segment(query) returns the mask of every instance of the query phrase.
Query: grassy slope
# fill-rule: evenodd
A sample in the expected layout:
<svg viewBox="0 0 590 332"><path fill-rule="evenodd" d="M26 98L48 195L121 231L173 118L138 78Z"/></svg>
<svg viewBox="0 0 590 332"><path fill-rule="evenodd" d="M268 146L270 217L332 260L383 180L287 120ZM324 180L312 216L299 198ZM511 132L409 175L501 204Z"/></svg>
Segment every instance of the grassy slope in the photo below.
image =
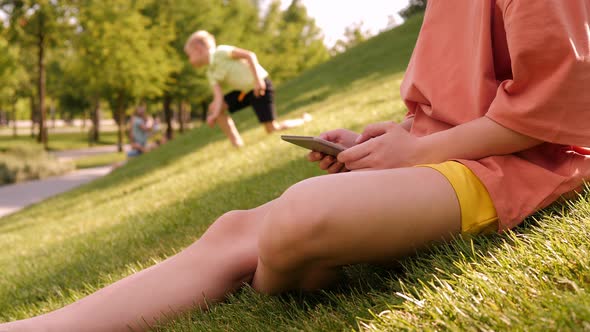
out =
<svg viewBox="0 0 590 332"><path fill-rule="evenodd" d="M201 128L181 137L155 152L134 160L104 179L31 208L0 221L0 320L23 318L58 308L124 276L173 254L194 241L216 217L228 210L250 208L276 197L286 188L298 180L321 173L303 159L304 151L263 132L249 111L238 113L236 120L248 146L240 151L232 150L220 132ZM348 267L349 283L333 292L312 295L290 294L280 297L263 297L247 289L206 313L195 311L160 329L165 331L348 330L363 326L368 329L466 329L521 330L590 328L590 298L586 290L590 282L590 267L587 263L590 207L586 196L572 207L560 207L543 213L513 234L458 241L404 260L399 268L389 270L368 266ZM389 119L400 120L405 109L398 95L399 84L420 24L420 20L413 20L403 27L381 35L280 87L277 98L282 118L308 112L316 119L309 125L290 133L313 134L333 127L346 127L359 130L367 123ZM372 313L384 313L375 318Z"/></svg>

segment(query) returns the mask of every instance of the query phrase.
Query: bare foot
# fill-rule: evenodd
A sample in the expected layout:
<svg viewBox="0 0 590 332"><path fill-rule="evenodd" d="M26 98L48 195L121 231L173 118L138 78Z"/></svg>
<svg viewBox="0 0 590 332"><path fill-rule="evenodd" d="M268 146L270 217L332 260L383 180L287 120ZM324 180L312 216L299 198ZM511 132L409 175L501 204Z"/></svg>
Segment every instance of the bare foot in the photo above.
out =
<svg viewBox="0 0 590 332"><path fill-rule="evenodd" d="M312 121L313 117L308 113L303 113L303 114L302 118L304 122L308 122Z"/></svg>

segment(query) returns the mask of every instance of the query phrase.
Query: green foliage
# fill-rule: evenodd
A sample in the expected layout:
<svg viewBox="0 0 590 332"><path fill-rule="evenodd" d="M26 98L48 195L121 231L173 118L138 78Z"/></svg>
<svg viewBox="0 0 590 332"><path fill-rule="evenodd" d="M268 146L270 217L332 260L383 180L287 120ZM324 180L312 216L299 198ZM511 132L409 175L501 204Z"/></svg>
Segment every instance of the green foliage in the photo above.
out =
<svg viewBox="0 0 590 332"><path fill-rule="evenodd" d="M20 146L11 148L6 150L0 151L0 185L36 179L40 179L52 176L63 174L74 169L73 163L59 161L39 147L30 146Z"/></svg>
<svg viewBox="0 0 590 332"><path fill-rule="evenodd" d="M99 154L99 155L77 158L74 162L77 169L90 168L109 165L112 165L116 163L122 162L126 160L126 153L107 153L105 154Z"/></svg>
<svg viewBox="0 0 590 332"><path fill-rule="evenodd" d="M316 65L325 61L329 58L329 54L323 42L321 31L315 24L315 20L307 15L307 11L301 1L293 0L288 8L283 13L279 11L280 5L276 0L272 3L262 25L262 34L266 41L261 47L262 51L258 54L260 61L269 71L275 81L280 82L294 77L298 74Z"/></svg>
<svg viewBox="0 0 590 332"><path fill-rule="evenodd" d="M371 33L368 29L363 29L363 22L359 22L351 25L345 28L344 35L342 39L337 40L335 44L329 52L333 55L344 52L349 49L358 45L365 41L371 37Z"/></svg>
<svg viewBox="0 0 590 332"><path fill-rule="evenodd" d="M29 46L38 47L38 39L39 35L44 35L47 45L54 46L64 41L64 35L70 28L69 18L74 14L71 10L70 1L66 0L0 0L0 10L4 11L8 16L11 36L13 41L17 41L23 46Z"/></svg>
<svg viewBox="0 0 590 332"><path fill-rule="evenodd" d="M91 104L92 91L89 87L87 73L80 68L77 55L71 47L56 50L57 56L50 61L48 68L48 88L52 95L57 99L61 115L71 119L78 117L88 110Z"/></svg>
<svg viewBox="0 0 590 332"><path fill-rule="evenodd" d="M88 134L85 132L75 132L73 133L53 133L49 148L50 151L59 151L81 149L88 148ZM38 148L37 144L29 137L23 135L16 138L10 136L0 135L0 151L14 150L19 148L32 149ZM111 131L103 133L99 142L95 142L96 145L111 145L115 144L117 140L116 133Z"/></svg>
<svg viewBox="0 0 590 332"><path fill-rule="evenodd" d="M407 19L412 16L422 12L424 12L425 9L427 4L427 0L410 0L408 6L401 11L399 13L402 18Z"/></svg>
<svg viewBox="0 0 590 332"><path fill-rule="evenodd" d="M87 6L80 8L81 12L82 31L80 35L82 50L85 56L79 58L81 67L78 72L87 72L94 79L87 78L91 85L112 99L121 97L130 100L135 98L156 96L160 94L169 74L174 68L174 62L170 60L169 38L156 26L150 26L150 20L141 14L140 1L132 3L110 0L112 1L88 1Z"/></svg>
<svg viewBox="0 0 590 332"><path fill-rule="evenodd" d="M17 71L19 71L19 65L17 61L17 52L13 47L9 47L8 42L0 34L0 54L4 55L0 59L0 108L4 103L4 105L11 101L15 97L18 82Z"/></svg>

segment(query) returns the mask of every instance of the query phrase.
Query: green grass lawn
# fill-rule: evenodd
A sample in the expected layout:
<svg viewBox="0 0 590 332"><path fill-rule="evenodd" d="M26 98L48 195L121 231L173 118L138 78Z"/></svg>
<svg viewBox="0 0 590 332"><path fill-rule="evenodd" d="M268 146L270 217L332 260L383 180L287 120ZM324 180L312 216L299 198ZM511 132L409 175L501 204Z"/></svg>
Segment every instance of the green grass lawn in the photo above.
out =
<svg viewBox="0 0 590 332"><path fill-rule="evenodd" d="M80 149L89 148L88 139L88 133L83 131L75 133L49 133L49 151L58 151ZM0 136L0 150L7 149L15 146L38 145L36 137L32 139L30 135L21 135L15 138L9 135L7 136ZM100 134L100 140L96 145L112 145L117 143L117 132L105 132Z"/></svg>
<svg viewBox="0 0 590 332"><path fill-rule="evenodd" d="M323 173L305 160L303 149L281 141L278 135L266 135L250 111L237 113L235 120L247 145L241 150L234 150L220 132L203 127L193 130L149 154L134 159L105 178L0 220L0 321L25 318L59 308L138 270L149 266L179 251L197 239L214 219L228 210L252 208L278 196L294 182ZM397 267L389 269L365 265L346 267L347 282L336 290L314 294L293 293L278 297L261 296L247 288L206 312L196 310L158 329L162 331L252 331L417 330L590 330L590 268L589 257L590 195L586 194L570 205L561 205L536 215L513 233L468 239L461 239L405 259ZM343 127L360 130L368 123L386 120L401 120L405 111L399 96L399 86L420 25L418 18L395 30L383 34L280 87L277 92L278 111L282 118L310 113L315 120L305 127L286 133L313 135L328 129Z"/></svg>
<svg viewBox="0 0 590 332"><path fill-rule="evenodd" d="M79 158L74 160L75 165L77 169L80 169L96 167L108 165L112 165L116 163L124 161L126 158L126 153L121 153L116 152L112 153L108 153L91 156Z"/></svg>

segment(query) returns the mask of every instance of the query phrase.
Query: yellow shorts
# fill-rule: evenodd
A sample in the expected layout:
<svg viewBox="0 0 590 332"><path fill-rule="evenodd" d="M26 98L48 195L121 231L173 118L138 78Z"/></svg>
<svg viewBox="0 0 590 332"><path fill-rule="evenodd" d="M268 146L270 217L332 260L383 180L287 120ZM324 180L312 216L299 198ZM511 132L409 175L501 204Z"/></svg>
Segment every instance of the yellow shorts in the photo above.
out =
<svg viewBox="0 0 590 332"><path fill-rule="evenodd" d="M494 233L498 231L498 217L496 211L489 194L481 182L470 169L458 162L452 161L448 161L438 164L431 164L419 165L419 167L428 167L437 170L446 177L454 189L458 199L461 211L461 230L463 234L469 234L473 235Z"/></svg>

